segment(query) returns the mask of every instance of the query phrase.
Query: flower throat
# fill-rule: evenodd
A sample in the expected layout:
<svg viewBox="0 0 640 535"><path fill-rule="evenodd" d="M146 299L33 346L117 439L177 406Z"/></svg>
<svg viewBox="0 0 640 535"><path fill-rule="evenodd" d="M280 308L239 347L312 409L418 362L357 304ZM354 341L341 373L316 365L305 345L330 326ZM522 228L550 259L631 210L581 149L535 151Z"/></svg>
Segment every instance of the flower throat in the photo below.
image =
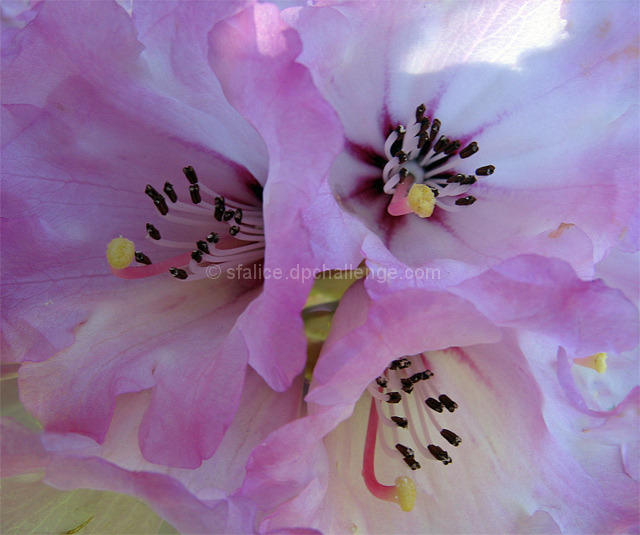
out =
<svg viewBox="0 0 640 535"><path fill-rule="evenodd" d="M168 272L178 280L200 280L207 277L216 279L223 271L245 264L257 262L264 258L265 242L263 220L261 207L227 199L200 183L193 167L186 166L183 172L189 184L189 202L181 202L172 184L166 181L161 194L149 183L144 190L153 202L164 220L172 223L173 230L183 234L187 230L192 230L201 238L193 241L164 239L157 227L150 223L146 223L146 237L156 244L165 248L183 251L176 256L155 264L143 251L136 251L133 242L123 237L112 239L107 249L107 258L115 276L127 279L142 278ZM140 265L128 267L134 259Z"/></svg>
<svg viewBox="0 0 640 535"><path fill-rule="evenodd" d="M422 103L416 110L414 125L408 128L400 124L390 133L385 142L384 151L387 161L382 173L384 183L383 192L393 196L387 208L390 215L399 216L414 213L422 218L430 217L436 207L452 212L473 204L477 200L473 195L467 195L469 189L477 180L476 176L490 176L495 170L493 164L477 168L474 174L468 175L454 171L456 167L479 151L478 143L474 141L462 148L461 140L452 140L439 133L442 125L438 119L431 120L424 116L426 108Z"/></svg>

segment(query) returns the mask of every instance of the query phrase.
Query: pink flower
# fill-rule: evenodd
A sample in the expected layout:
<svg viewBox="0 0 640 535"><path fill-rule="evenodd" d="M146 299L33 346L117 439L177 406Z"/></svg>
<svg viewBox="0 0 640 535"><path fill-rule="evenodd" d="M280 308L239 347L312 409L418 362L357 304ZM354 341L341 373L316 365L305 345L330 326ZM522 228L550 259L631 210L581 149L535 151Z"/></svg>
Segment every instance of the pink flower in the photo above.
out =
<svg viewBox="0 0 640 535"><path fill-rule="evenodd" d="M370 279L352 285L339 304L308 394L309 415L275 432L251 454L243 492L263 509L272 511L260 525L264 531L302 524L329 533L357 532L396 533L497 533L510 532L576 533L626 532L638 523L638 455L637 414L640 407L639 387L621 389L617 372L603 374L611 389L593 388L582 377L597 374L572 360L608 351L612 365L634 375L638 363L617 356L637 345L637 309L616 290L609 289L600 281L582 282L564 262L532 256L516 257L443 292L416 289L400 291L372 300L365 289Z"/></svg>
<svg viewBox="0 0 640 535"><path fill-rule="evenodd" d="M245 277L225 270L264 259L265 271L313 264L307 230L298 226L299 212L309 202L292 183L319 184L341 144L340 129L332 111L318 95L305 68L293 62L301 49L294 32L281 22L275 6L259 5L241 11L250 2L136 2L131 16L114 2L54 2L42 4L35 19L16 35L3 57L3 359L20 362L21 400L50 433L77 433L100 444L105 441L117 399L125 394L151 392L139 429L140 448L148 462L193 469L214 453L234 415L242 393L247 362L275 389L285 390L304 367L306 342L300 313L312 283L288 278ZM216 23L238 14L237 20L260 28L260 41L244 56L258 82L245 88L244 99L256 110L249 124L229 105L220 87L236 74L232 71L214 73L209 62L209 34ZM105 245L120 234L136 242L140 265L113 271L126 280L114 277L104 259ZM208 280L205 266L219 268L220 279Z"/></svg>
<svg viewBox="0 0 640 535"><path fill-rule="evenodd" d="M304 49L299 61L309 68L319 89L340 115L347 139L345 150L333 166L329 181L305 216L318 235L313 240L348 259L362 253L367 259L391 254L408 265L462 263L463 269L480 271L516 254L533 253L568 260L583 277L593 277L593 266L626 233L637 205L638 167L638 7L632 3L492 2L396 2L322 0L309 7L285 10L283 16L300 34Z"/></svg>

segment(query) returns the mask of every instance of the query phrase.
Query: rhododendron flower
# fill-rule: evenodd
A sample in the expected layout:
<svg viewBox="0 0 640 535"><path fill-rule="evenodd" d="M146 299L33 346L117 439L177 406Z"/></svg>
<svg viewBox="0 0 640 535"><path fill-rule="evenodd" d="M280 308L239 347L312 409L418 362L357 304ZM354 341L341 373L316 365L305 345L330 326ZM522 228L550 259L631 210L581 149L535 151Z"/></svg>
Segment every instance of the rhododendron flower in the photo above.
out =
<svg viewBox="0 0 640 535"><path fill-rule="evenodd" d="M462 261L464 270L481 270L515 254L534 253L568 260L583 277L592 277L594 264L627 232L638 198L638 4L631 2L608 3L547 1L517 2L410 2L321 0L312 6L285 10L282 16L300 33L304 51L298 60L309 68L318 87L340 116L347 140L344 152L334 164L328 185L319 193L314 208L306 213L307 226L318 230L317 247L325 243L328 255L380 257L390 252L408 265L450 265Z"/></svg>
<svg viewBox="0 0 640 535"><path fill-rule="evenodd" d="M118 396L150 390L151 399L140 426L140 446L147 461L191 469L212 455L236 412L248 362L273 388L286 389L304 367L306 342L300 313L312 282L288 278L232 277L234 268L262 261L265 269L307 266L313 261L308 236L297 224L299 212L310 200L290 185L319 183L341 145L340 128L332 111L317 93L305 68L293 62L301 49L294 33L280 21L277 7L267 4L250 7L242 15L262 28L260 42L244 60L250 62L257 82L246 89L245 98L257 107L249 125L226 101L219 84L230 72L215 75L210 65L208 38L215 25L251 2L135 2L131 15L112 2L53 2L36 5L37 17L16 34L3 56L3 360L24 362L20 370L21 400L49 432L80 434L103 443ZM112 238L116 237L107 255L118 278L110 271L103 252ZM135 254L138 266L125 267Z"/></svg>
<svg viewBox="0 0 640 535"><path fill-rule="evenodd" d="M615 403L604 410L586 407L594 392L574 380L575 371L598 375L594 369L584 368L586 357L608 351L614 361L618 354L637 345L638 311L619 291L609 289L600 281L582 282L565 262L527 255L509 260L444 292L418 289L398 291L372 301L364 286L379 284L368 278L353 285L339 303L308 393L309 415L278 430L253 451L243 492L263 509L273 509L260 526L264 531L301 523L328 533L360 532L365 533L501 533L505 532L576 533L627 532L638 524L638 417L640 388L612 390L607 397ZM637 358L627 366L627 373L637 368Z"/></svg>

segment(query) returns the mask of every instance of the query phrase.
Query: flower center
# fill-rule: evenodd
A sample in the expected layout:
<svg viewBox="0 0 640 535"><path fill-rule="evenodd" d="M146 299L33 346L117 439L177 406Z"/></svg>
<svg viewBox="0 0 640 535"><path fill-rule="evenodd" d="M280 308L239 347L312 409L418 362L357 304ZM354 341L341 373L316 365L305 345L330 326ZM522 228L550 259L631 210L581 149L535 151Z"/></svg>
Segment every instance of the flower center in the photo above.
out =
<svg viewBox="0 0 640 535"><path fill-rule="evenodd" d="M476 198L466 193L477 180L476 176L484 176L492 174L495 170L493 164L477 168L474 174L468 175L454 171L462 162L479 151L478 143L473 141L462 148L461 140L451 140L444 135L440 135L441 122L437 119L431 120L424 116L426 109L422 103L416 110L416 119L413 125L408 128L399 124L389 135L384 146L385 155L388 161L383 170L384 192L393 196L387 209L390 215L397 216L414 213L423 218L430 217L436 207L449 211L456 211L475 202Z"/></svg>
<svg viewBox="0 0 640 535"><path fill-rule="evenodd" d="M422 468L420 461L441 461L445 466L453 462L447 451L437 444L436 433L449 444L456 447L462 442L457 434L440 424L439 419L446 417L445 411L452 414L459 406L445 394L439 393L430 380L434 375L430 369L424 354L394 360L381 376L369 385L368 390L372 397L363 462L363 477L370 492L378 498L399 503L403 510L410 511L415 503L415 486L412 494L406 492L409 476L400 476L394 486L381 485L375 475L375 450L378 443L383 453L394 462L404 462L404 470L416 471ZM404 490L399 492L399 483Z"/></svg>
<svg viewBox="0 0 640 535"><path fill-rule="evenodd" d="M151 185L146 186L145 192L151 199L165 221L173 222L173 232L179 235L195 229L200 238L195 241L163 238L159 230L151 222L146 225L147 237L157 245L174 250L182 250L181 254L154 264L150 258L141 251L136 251L132 242L122 237L113 239L107 250L107 258L114 274L122 278L135 279L156 275L167 271L178 280L199 280L208 277L216 278L225 270L264 259L265 241L262 211L259 207L227 199L200 183L193 167L189 166L182 169L189 183L190 202L181 202L172 184L165 181L162 195ZM139 266L126 267L135 259Z"/></svg>

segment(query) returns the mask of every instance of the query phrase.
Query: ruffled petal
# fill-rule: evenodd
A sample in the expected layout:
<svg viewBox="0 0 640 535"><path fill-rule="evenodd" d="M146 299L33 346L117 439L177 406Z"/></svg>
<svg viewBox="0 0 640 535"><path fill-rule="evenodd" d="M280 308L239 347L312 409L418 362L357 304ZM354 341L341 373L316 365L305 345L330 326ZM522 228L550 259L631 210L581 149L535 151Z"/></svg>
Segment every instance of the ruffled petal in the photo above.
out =
<svg viewBox="0 0 640 535"><path fill-rule="evenodd" d="M142 450L150 461L176 466L195 468L215 450L234 414L239 400L248 356L245 342L239 332L231 332L235 321L255 294L232 285L219 285L215 290L216 302L201 288L209 282L163 286L160 293L154 281L138 284L130 283L125 290L101 296L94 310L75 332L75 344L42 363L25 363L20 370L21 401L42 423L46 430L63 433L82 433L101 443L105 438L117 395L152 389L152 400L141 427L140 436Z"/></svg>
<svg viewBox="0 0 640 535"><path fill-rule="evenodd" d="M273 388L283 391L303 368L306 344L300 314L312 284L313 274L322 265L322 259L314 257L309 238L300 222L304 208L312 203L330 166L342 143L341 129L334 113L317 91L307 70L295 61L302 48L295 32L281 21L276 6L261 4L217 25L210 35L210 61L230 102L259 131L270 153L268 181L264 193L264 210L265 231L268 245L265 258L265 282L263 294L250 308L254 314L274 320L257 323L240 321L249 341L250 363Z"/></svg>

